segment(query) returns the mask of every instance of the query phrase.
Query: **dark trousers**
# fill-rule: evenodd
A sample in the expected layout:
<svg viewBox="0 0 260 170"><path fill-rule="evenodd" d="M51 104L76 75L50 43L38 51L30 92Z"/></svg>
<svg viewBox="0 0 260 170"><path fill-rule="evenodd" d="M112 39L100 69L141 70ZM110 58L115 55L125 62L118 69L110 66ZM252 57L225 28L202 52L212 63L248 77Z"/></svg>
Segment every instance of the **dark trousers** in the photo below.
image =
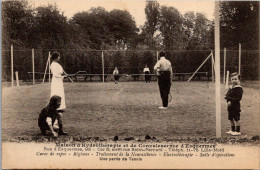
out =
<svg viewBox="0 0 260 170"><path fill-rule="evenodd" d="M158 83L161 97L163 105L163 107L167 107L168 105L168 95L170 91L171 83L170 71L162 71L164 72L160 72L160 76L158 76Z"/></svg>
<svg viewBox="0 0 260 170"><path fill-rule="evenodd" d="M150 76L150 72L146 71L145 74L145 79L146 83L149 82L150 82L151 77Z"/></svg>
<svg viewBox="0 0 260 170"><path fill-rule="evenodd" d="M114 80L117 81L119 80L119 75L117 74L114 75Z"/></svg>
<svg viewBox="0 0 260 170"><path fill-rule="evenodd" d="M38 124L43 135L46 135L46 131L49 130L50 130L50 129L47 123L38 123Z"/></svg>

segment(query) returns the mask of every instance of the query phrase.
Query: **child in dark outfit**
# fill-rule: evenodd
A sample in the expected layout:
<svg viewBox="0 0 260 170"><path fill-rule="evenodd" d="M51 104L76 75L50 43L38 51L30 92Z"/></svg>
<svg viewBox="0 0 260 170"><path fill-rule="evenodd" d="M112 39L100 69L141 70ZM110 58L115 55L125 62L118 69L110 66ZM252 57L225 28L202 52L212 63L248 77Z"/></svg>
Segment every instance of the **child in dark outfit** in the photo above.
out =
<svg viewBox="0 0 260 170"><path fill-rule="evenodd" d="M146 64L145 67L143 71L145 74L145 79L146 83L150 83L151 76L150 75L150 70Z"/></svg>
<svg viewBox="0 0 260 170"><path fill-rule="evenodd" d="M240 117L240 111L241 113L240 104L240 100L242 99L243 91L243 90L240 84L240 75L237 73L232 73L230 76L232 84L232 87L229 88L226 94L225 99L227 100L228 108L228 119L230 120L231 124L231 130L225 133L235 136L241 135L240 130L240 121L239 123Z"/></svg>
<svg viewBox="0 0 260 170"><path fill-rule="evenodd" d="M56 137L59 135L67 135L67 133L63 131L62 117L62 113L57 110L60 106L61 104L61 97L59 96L53 95L55 96L52 96L49 103L46 107L42 109L38 119L38 126L39 126L42 133L45 137L47 134L47 130L50 130L54 137ZM57 134L54 130L54 123L56 119L58 120L59 131Z"/></svg>

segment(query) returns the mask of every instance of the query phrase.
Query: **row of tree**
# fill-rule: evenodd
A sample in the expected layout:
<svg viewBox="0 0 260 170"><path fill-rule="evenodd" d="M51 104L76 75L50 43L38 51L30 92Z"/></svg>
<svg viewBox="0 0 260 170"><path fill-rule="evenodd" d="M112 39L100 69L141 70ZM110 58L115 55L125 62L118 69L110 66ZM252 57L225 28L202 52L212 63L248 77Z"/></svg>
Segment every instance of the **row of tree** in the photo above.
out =
<svg viewBox="0 0 260 170"><path fill-rule="evenodd" d="M27 1L23 0L17 0L15 1L2 1L2 45L3 79L10 79L10 45L14 44L16 61L15 67L17 71L24 72L22 77L27 77L26 72L31 71L30 52L31 48L38 49L36 57L38 71L44 71L49 51L58 50L62 55L62 63L68 72L72 73L80 69L86 70L90 73L99 73L100 63L95 58L101 54L94 55L87 52L93 50L119 50L124 52L113 53L114 58L106 61L109 66L107 73L115 66L122 65L122 67L129 68L131 73L139 73L145 64L148 64L151 68L154 63L154 52L143 52L149 50L179 50L184 51L205 50L209 51L214 48L214 22L207 19L204 14L200 13L188 12L183 15L174 7L162 6L156 1L147 1L145 9L146 21L143 26L137 28L135 21L128 11L115 9L110 12L101 7L93 8L87 11L76 13L73 17L69 19L60 11L56 5L41 6L33 9ZM258 50L259 21L259 1L252 1L237 2L227 1L221 3L221 48L225 47L229 49L238 49L238 43L242 43L243 49L250 50ZM181 61L189 55L188 64L192 66L193 60L202 61L206 55L195 54L186 53L188 54L170 56L176 61ZM173 63L173 66L179 67L183 64L182 72L190 72L190 67L185 70L185 63ZM124 51L136 51L131 55L125 55ZM256 60L250 57L247 60ZM254 77L252 78L257 78L257 72ZM147 57L151 53L151 58ZM137 64L138 60L142 63Z"/></svg>

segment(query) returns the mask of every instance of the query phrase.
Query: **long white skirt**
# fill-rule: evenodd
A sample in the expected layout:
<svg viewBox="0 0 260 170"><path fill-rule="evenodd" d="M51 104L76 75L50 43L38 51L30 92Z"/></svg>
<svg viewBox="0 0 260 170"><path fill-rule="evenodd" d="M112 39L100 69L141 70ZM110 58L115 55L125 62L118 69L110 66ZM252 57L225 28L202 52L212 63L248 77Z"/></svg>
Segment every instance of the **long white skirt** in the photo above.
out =
<svg viewBox="0 0 260 170"><path fill-rule="evenodd" d="M61 104L59 108L56 110L62 110L66 108L65 97L63 82L63 79L61 78L57 78L53 77L52 79L51 86L51 97L55 95L60 96L61 98Z"/></svg>

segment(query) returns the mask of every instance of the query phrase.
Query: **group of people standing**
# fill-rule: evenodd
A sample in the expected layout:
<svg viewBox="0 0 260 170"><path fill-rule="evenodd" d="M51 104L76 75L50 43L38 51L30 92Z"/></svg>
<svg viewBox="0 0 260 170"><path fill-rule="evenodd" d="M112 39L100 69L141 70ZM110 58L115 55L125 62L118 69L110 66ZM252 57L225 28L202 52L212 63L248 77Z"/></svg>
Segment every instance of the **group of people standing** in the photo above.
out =
<svg viewBox="0 0 260 170"><path fill-rule="evenodd" d="M145 73L145 79L146 83L150 83L151 79L151 75L149 74L151 74L150 70L147 66L146 64L143 72ZM119 71L117 67L116 66L113 72L113 73L115 84L118 84L119 79L120 75L119 77Z"/></svg>
<svg viewBox="0 0 260 170"><path fill-rule="evenodd" d="M63 123L62 121L63 117L62 113L66 108L64 89L63 84L63 80L65 76L62 66L58 63L60 59L60 55L58 52L54 52L51 57L52 62L50 67L52 74L51 91L50 100L48 105L42 109L38 119L38 124L43 135L47 135L50 131L52 135L56 137L59 135L67 135L67 133L63 131ZM232 85L227 92L225 99L227 100L228 106L229 119L231 123L231 130L227 132L227 134L236 135L241 135L240 130L240 122L239 124L240 116L240 101L242 98L243 90L240 84L240 76L236 73L231 74L231 79ZM159 52L160 60L155 64L154 68L158 81L159 88L162 104L159 108L164 110L168 108L168 96L170 92L172 81L173 74L171 62L165 58L165 52ZM150 83L150 71L146 64L144 70L146 83ZM119 72L116 66L113 72L116 85L118 82L119 76ZM55 122L57 122L59 126L55 126Z"/></svg>

